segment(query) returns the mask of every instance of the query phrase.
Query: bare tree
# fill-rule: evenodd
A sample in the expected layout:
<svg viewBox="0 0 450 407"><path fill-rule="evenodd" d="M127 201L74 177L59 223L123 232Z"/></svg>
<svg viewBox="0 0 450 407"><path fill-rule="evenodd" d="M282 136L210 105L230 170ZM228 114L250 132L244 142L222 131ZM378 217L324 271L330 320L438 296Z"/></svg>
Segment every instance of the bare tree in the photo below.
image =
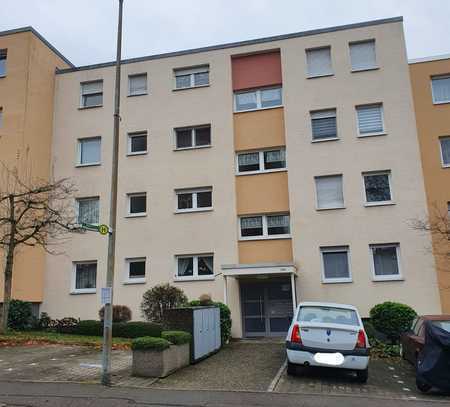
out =
<svg viewBox="0 0 450 407"><path fill-rule="evenodd" d="M49 253L57 253L51 248L66 237L68 233L77 229L73 207L73 196L76 189L72 183L67 179L45 181L37 179L33 180L31 176L20 176L17 169L11 170L5 165L0 163L0 248L4 253L6 260L4 267L4 287L3 310L0 323L0 332L7 330L9 307L11 297L14 259L17 251L20 247L40 247Z"/></svg>

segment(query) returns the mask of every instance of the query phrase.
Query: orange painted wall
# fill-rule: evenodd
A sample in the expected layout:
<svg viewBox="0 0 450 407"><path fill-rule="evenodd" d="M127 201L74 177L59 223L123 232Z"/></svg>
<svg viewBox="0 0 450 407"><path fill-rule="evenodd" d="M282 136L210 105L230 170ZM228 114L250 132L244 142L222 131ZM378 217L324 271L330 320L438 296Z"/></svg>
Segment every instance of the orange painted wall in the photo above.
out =
<svg viewBox="0 0 450 407"><path fill-rule="evenodd" d="M450 104L444 104L434 105L432 100L431 87L431 76L443 74L450 74L450 59L410 64L410 72L418 133L426 192L430 219L434 218L440 214L447 214L447 205L450 201L450 168L442 168L439 137L450 135ZM450 244L436 235L433 238L433 252L435 256L441 302L443 312L450 313L450 264L447 254L450 250Z"/></svg>
<svg viewBox="0 0 450 407"><path fill-rule="evenodd" d="M234 57L232 59L232 66L233 88L234 91L247 89L282 84L282 79L281 66L280 51L274 52Z"/></svg>
<svg viewBox="0 0 450 407"><path fill-rule="evenodd" d="M273 240L240 241L238 245L239 257L239 262L242 264L266 263L277 262L289 262L293 261L292 247L292 243L291 239L275 239Z"/></svg>

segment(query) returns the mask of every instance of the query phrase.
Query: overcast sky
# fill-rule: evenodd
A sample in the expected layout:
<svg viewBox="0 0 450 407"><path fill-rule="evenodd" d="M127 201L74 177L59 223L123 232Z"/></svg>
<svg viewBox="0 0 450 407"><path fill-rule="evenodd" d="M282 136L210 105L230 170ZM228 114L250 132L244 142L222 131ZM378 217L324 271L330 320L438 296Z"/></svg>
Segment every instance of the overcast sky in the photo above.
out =
<svg viewBox="0 0 450 407"><path fill-rule="evenodd" d="M124 0L124 35L123 54L125 58L141 56L269 36L389 17L403 16L409 58L413 58L450 53L450 0L182 0ZM76 65L82 65L110 61L115 58L116 27L118 0L1 0L0 31L31 25Z"/></svg>

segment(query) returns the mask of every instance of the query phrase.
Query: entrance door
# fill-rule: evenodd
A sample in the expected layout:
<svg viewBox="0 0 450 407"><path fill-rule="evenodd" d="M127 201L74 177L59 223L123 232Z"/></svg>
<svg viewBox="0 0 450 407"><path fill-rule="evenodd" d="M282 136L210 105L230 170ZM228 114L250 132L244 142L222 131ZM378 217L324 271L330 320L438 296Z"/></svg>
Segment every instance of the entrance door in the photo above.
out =
<svg viewBox="0 0 450 407"><path fill-rule="evenodd" d="M244 334L246 337L265 336L281 336L285 335L289 327L293 315L292 294L290 279L273 279L262 282L241 282L241 300L243 319Z"/></svg>

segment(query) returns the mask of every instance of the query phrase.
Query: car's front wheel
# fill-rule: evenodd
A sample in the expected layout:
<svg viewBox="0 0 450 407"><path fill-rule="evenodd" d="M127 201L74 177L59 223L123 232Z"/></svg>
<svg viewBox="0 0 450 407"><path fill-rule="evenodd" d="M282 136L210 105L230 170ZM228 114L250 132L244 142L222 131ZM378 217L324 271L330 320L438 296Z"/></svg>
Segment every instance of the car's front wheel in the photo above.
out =
<svg viewBox="0 0 450 407"><path fill-rule="evenodd" d="M294 364L288 361L287 364L287 374L292 376L297 374L297 366Z"/></svg>
<svg viewBox="0 0 450 407"><path fill-rule="evenodd" d="M357 377L357 381L360 383L366 383L368 379L368 368L367 368L363 370L357 370L356 373Z"/></svg>

